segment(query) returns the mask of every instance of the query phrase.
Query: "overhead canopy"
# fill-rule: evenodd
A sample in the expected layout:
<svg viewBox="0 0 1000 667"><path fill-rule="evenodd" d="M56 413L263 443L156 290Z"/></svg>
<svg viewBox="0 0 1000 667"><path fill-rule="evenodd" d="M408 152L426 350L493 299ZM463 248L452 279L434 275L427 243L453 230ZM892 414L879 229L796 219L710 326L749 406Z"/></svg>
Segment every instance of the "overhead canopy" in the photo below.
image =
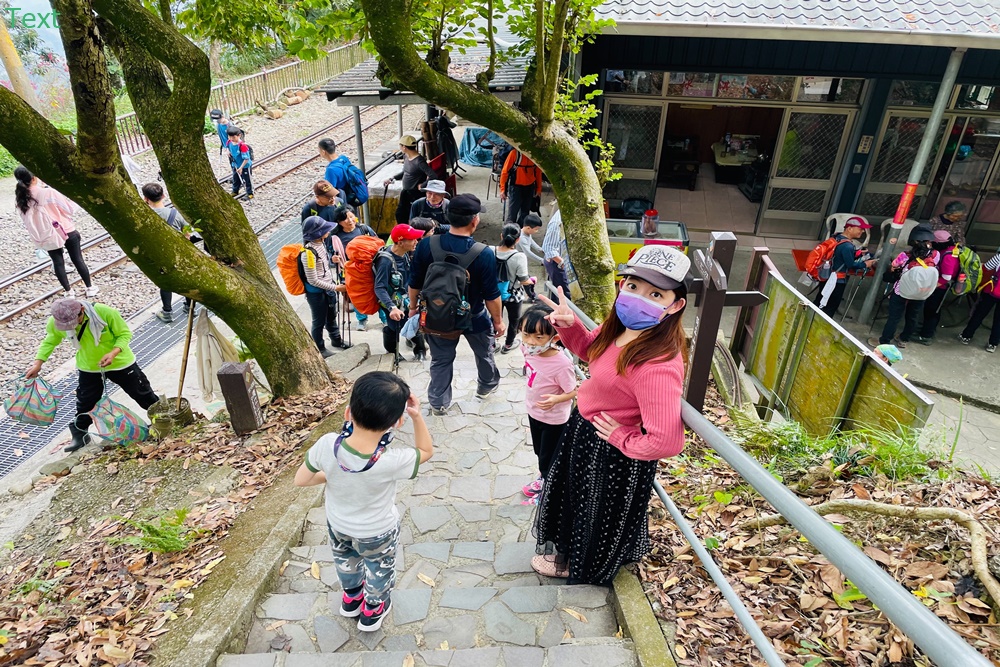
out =
<svg viewBox="0 0 1000 667"><path fill-rule="evenodd" d="M384 87L376 76L377 60L372 58L333 78L316 90L326 94L328 101L335 101L338 106L366 106L417 104L427 103L412 92L395 90ZM496 75L489 85L490 91L499 98L510 102L519 101L528 63L528 57L516 57L498 65ZM452 53L449 73L451 77L467 83L474 83L476 74L486 70L491 52L488 47L475 47L466 50L464 54Z"/></svg>
<svg viewBox="0 0 1000 667"><path fill-rule="evenodd" d="M698 0L610 0L597 9L598 17L613 19L617 25L604 30L607 34L789 40L895 44L957 48L1000 49L1000 0Z"/></svg>

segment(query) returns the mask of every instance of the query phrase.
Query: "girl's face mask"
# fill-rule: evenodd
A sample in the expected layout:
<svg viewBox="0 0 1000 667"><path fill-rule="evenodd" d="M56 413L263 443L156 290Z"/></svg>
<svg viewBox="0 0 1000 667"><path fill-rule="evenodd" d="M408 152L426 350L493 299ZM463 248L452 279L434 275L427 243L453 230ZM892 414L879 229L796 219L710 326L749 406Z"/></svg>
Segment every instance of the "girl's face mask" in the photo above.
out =
<svg viewBox="0 0 1000 667"><path fill-rule="evenodd" d="M618 296L615 303L615 311L624 326L628 329L638 331L644 330L654 327L669 316L668 308L654 301L636 294L622 291Z"/></svg>
<svg viewBox="0 0 1000 667"><path fill-rule="evenodd" d="M524 345L525 353L534 356L541 354L548 350L553 348L555 343L555 338L553 335L547 342L542 345Z"/></svg>

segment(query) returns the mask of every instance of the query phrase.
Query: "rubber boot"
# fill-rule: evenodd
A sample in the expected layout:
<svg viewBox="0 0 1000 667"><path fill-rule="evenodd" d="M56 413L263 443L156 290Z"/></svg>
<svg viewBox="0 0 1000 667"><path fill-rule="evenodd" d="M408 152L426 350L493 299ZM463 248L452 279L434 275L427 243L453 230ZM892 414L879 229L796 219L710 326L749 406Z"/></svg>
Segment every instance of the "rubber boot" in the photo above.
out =
<svg viewBox="0 0 1000 667"><path fill-rule="evenodd" d="M84 447L91 442L90 434L85 430L81 429L73 422L69 427L72 438L72 442L64 448L64 452L74 452Z"/></svg>

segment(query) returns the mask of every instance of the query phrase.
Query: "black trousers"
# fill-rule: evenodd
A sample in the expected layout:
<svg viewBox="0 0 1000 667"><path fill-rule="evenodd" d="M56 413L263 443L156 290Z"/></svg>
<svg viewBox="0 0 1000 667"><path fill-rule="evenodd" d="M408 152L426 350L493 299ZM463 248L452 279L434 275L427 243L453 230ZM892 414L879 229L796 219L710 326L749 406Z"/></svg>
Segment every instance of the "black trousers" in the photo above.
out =
<svg viewBox="0 0 1000 667"><path fill-rule="evenodd" d="M544 264L549 280L557 290L550 294L551 300L558 303L558 288L561 287L568 298L570 294L570 289L568 279L568 275L563 265L559 265L551 260L545 260Z"/></svg>
<svg viewBox="0 0 1000 667"><path fill-rule="evenodd" d="M235 195L239 193L242 186L245 186L247 196L253 196L252 173L252 167L245 167L241 176L240 172L233 166L232 190L232 194Z"/></svg>
<svg viewBox="0 0 1000 667"><path fill-rule="evenodd" d="M382 318L385 322L382 332L384 349L389 353L396 352L401 331L407 320L406 316L400 320L392 320L389 316L389 312L384 309L380 309ZM426 352L426 344L423 334L418 333L413 339L413 349L415 353L422 352Z"/></svg>
<svg viewBox="0 0 1000 667"><path fill-rule="evenodd" d="M395 219L397 224L409 224L411 205L423 196L417 188L411 190L401 190L399 198L397 208L395 212Z"/></svg>
<svg viewBox="0 0 1000 667"><path fill-rule="evenodd" d="M538 459L541 477L546 478L558 448L566 423L554 425L545 423L535 419L529 415L529 426L533 449Z"/></svg>
<svg viewBox="0 0 1000 667"><path fill-rule="evenodd" d="M910 338L917 329L919 316L924 305L922 301L907 300L894 292L891 292L889 299L888 319L880 337L880 344L886 344L890 343L898 327L900 320L905 318L903 329L899 337L902 342L909 342Z"/></svg>
<svg viewBox="0 0 1000 667"><path fill-rule="evenodd" d="M506 346L511 346L514 342L516 338L521 310L521 303L514 301L504 301L501 306L507 315L507 326L505 342Z"/></svg>
<svg viewBox="0 0 1000 667"><path fill-rule="evenodd" d="M167 290L160 289L160 293L161 303L163 311L168 313L172 312L173 293ZM185 303L186 307L190 308L192 304L192 299L185 297Z"/></svg>
<svg viewBox="0 0 1000 667"><path fill-rule="evenodd" d="M835 318L836 314L845 294L847 285L846 281L843 283L837 283L825 306L820 309L831 318ZM820 288L814 301L815 305L819 306L822 298L822 288Z"/></svg>
<svg viewBox="0 0 1000 667"><path fill-rule="evenodd" d="M326 292L313 292L306 290L305 295L312 316L311 335L319 350L323 352L326 348L323 335L324 328L329 335L332 344L337 345L342 344L342 338L338 324L338 301L337 297Z"/></svg>
<svg viewBox="0 0 1000 667"><path fill-rule="evenodd" d="M48 251L57 278L64 291L69 291L70 287L65 265L64 250L69 254L70 259L87 288L91 287L90 273L82 255L81 242L81 237L78 231L73 231L68 234L63 248Z"/></svg>
<svg viewBox="0 0 1000 667"><path fill-rule="evenodd" d="M989 345L1000 345L1000 300L988 294L981 293L980 297L969 322L963 331L961 335L965 338L971 339L977 330L982 324L991 310L993 311L992 327L989 338Z"/></svg>
<svg viewBox="0 0 1000 667"><path fill-rule="evenodd" d="M117 385L130 397L146 410L160 399L152 389L146 376L136 362L130 366L121 370L105 371L104 377ZM92 418L86 413L94 408L105 392L105 388L101 373L79 371L79 377L76 395L76 408L77 416L73 426L80 430L86 431L92 423Z"/></svg>
<svg viewBox="0 0 1000 667"><path fill-rule="evenodd" d="M518 224L519 226L523 223L523 219L530 213L534 203L536 188L535 184L523 185L516 185L512 183L509 188L507 205L506 222L510 222Z"/></svg>
<svg viewBox="0 0 1000 667"><path fill-rule="evenodd" d="M923 315L923 322L920 332L920 336L924 338L931 338L935 335L937 327L941 318L940 310L943 302L947 295L949 287L937 288L928 299L924 302Z"/></svg>

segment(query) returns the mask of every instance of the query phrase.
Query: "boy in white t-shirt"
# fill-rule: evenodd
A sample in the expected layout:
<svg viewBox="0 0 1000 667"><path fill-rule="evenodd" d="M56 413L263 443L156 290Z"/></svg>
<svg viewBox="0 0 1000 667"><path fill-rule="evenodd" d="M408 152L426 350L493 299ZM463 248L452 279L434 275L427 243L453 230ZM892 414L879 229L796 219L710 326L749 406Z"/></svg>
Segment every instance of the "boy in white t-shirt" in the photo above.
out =
<svg viewBox="0 0 1000 667"><path fill-rule="evenodd" d="M325 506L334 562L344 592L340 613L346 617L359 617L358 629L369 633L378 630L391 605L390 593L395 581L395 564L400 518L395 503L397 481L415 477L421 464L433 455L432 439L420 411L419 401L404 381L392 373L378 371L365 374L355 382L342 434L322 436L309 450L293 481L298 487L326 483ZM387 447L393 436L389 431L402 425L405 411L413 419L415 447Z"/></svg>

